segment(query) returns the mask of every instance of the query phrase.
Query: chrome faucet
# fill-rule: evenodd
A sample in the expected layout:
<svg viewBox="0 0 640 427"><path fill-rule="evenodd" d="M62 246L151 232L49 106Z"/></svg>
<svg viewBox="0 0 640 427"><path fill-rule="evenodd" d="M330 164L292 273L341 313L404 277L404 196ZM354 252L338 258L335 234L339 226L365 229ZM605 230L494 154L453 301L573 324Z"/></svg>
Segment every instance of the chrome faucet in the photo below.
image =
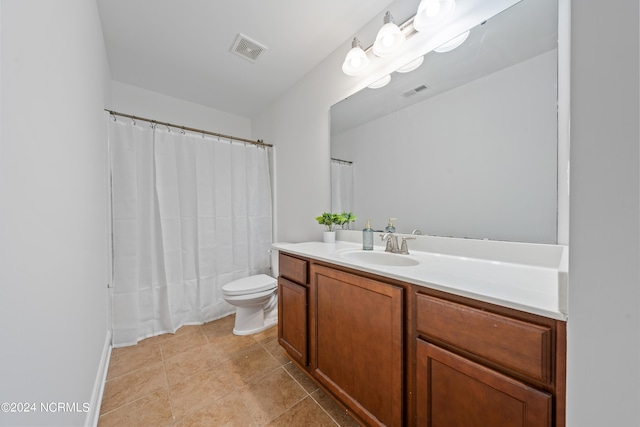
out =
<svg viewBox="0 0 640 427"><path fill-rule="evenodd" d="M397 237L394 233L388 232L381 235L382 241L386 241L386 246L385 251L388 252L400 254L409 254L407 240L414 240L416 237L402 237L402 242L400 247L398 247L398 242Z"/></svg>
<svg viewBox="0 0 640 427"><path fill-rule="evenodd" d="M402 237L402 244L398 248L398 236L390 232L379 235L383 242L387 241L387 245L384 250L386 252L390 252L396 254L409 255L409 248L407 244L407 240L415 240L415 237Z"/></svg>
<svg viewBox="0 0 640 427"><path fill-rule="evenodd" d="M398 245L397 236L391 232L387 232L381 235L381 239L382 241L386 241L386 246L385 251L388 252L394 253L398 253Z"/></svg>

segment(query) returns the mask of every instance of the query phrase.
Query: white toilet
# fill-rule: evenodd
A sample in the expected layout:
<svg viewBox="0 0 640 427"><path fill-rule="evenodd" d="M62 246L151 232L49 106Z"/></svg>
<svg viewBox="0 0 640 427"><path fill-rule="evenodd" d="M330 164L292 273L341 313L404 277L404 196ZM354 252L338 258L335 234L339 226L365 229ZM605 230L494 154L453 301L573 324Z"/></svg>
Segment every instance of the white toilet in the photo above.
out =
<svg viewBox="0 0 640 427"><path fill-rule="evenodd" d="M237 307L233 334L238 335L248 335L262 331L276 324L278 319L277 310L277 282L278 268L278 251L272 250L271 255L272 276L262 274L245 277L226 284L222 287L224 301Z"/></svg>

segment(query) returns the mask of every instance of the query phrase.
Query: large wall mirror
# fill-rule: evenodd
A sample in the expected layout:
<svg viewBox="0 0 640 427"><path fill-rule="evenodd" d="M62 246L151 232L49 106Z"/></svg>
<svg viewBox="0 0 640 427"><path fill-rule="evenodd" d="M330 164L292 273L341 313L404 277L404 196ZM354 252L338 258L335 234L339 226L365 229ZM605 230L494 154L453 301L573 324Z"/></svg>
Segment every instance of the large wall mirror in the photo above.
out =
<svg viewBox="0 0 640 427"><path fill-rule="evenodd" d="M428 52L420 68L409 73L393 73L390 84L380 89L366 88L331 107L331 151L332 163L332 211L354 211L359 219L352 228L361 229L366 219L371 219L374 229L383 230L389 217L394 217L397 232L408 233L417 229L429 235L539 243L557 243L558 227L558 0L523 0L472 29L462 45L448 53Z"/></svg>

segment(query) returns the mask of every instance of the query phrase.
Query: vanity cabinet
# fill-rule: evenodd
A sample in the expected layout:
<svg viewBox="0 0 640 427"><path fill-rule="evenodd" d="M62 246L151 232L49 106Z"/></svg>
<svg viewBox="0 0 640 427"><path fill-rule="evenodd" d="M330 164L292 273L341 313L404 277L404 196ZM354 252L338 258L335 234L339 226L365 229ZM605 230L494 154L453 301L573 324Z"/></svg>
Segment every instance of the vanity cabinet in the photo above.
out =
<svg viewBox="0 0 640 427"><path fill-rule="evenodd" d="M311 263L310 287L310 336L311 370L314 377L358 417L368 425L403 426L403 356L405 352L403 343L404 323L404 288L330 267Z"/></svg>
<svg viewBox="0 0 640 427"><path fill-rule="evenodd" d="M308 315L307 311L308 303L308 261L279 252L278 302L278 330L279 342L286 350L290 357L303 366L308 365Z"/></svg>
<svg viewBox="0 0 640 427"><path fill-rule="evenodd" d="M293 362L364 425L451 427L518 427L565 427L566 322L476 300L322 261L281 252L279 286L279 340Z"/></svg>
<svg viewBox="0 0 640 427"><path fill-rule="evenodd" d="M564 395L564 354L557 353L559 347L563 352L564 323L545 318L488 305L463 303L427 294L416 287L415 297L416 321L416 425L435 427L441 426L544 427L564 425L564 399L556 397Z"/></svg>

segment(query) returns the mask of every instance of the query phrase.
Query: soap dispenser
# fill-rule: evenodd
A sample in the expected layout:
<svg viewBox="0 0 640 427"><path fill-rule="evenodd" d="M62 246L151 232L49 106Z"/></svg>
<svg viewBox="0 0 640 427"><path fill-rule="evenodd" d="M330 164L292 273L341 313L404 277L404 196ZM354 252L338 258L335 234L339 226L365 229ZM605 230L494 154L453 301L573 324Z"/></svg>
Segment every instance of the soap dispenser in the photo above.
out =
<svg viewBox="0 0 640 427"><path fill-rule="evenodd" d="M367 220L366 223L365 227L363 230L363 235L362 239L363 245L363 250L373 250L373 231L370 225L370 220Z"/></svg>
<svg viewBox="0 0 640 427"><path fill-rule="evenodd" d="M385 228L385 232L395 233L396 228L395 227L392 222L393 221L394 221L398 218L389 218L389 220L388 224Z"/></svg>

